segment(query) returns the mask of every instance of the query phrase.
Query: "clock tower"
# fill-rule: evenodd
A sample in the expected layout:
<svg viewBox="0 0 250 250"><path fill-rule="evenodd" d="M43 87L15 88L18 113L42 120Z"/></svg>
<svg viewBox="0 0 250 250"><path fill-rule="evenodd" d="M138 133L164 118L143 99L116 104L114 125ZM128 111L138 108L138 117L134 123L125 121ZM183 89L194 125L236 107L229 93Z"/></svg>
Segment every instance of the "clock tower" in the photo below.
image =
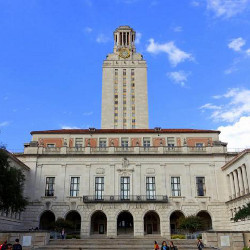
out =
<svg viewBox="0 0 250 250"><path fill-rule="evenodd" d="M125 129L148 128L148 108L147 85L147 67L146 62L141 54L137 53L135 45L136 32L130 26L119 26L114 32L114 49L112 54L108 54L103 63L102 88L102 128L109 129Z"/></svg>

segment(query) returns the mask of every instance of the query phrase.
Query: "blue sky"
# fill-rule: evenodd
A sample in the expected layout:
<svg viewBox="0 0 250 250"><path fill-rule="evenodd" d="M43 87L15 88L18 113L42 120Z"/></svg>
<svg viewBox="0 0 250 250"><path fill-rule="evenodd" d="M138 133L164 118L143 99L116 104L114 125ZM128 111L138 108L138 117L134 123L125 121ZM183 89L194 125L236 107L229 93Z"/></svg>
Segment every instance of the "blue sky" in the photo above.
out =
<svg viewBox="0 0 250 250"><path fill-rule="evenodd" d="M84 128L93 127L100 128L101 118L101 105L102 63L108 53L113 51L113 32L119 25L129 25L137 31L137 51L143 54L148 66L149 119L150 127L217 129L222 131L221 140L229 142L229 147L238 147L243 148L250 145L250 4L249 0L125 0L11 0L0 0L0 141L13 151L22 151L23 143L31 140L30 131L68 128Z"/></svg>

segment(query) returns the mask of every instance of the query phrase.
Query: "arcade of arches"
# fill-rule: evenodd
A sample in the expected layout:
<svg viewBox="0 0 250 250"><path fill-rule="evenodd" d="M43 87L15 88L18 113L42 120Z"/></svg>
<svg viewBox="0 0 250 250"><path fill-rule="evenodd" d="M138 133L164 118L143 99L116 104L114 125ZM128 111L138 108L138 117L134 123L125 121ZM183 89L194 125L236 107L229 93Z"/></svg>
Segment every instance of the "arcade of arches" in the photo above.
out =
<svg viewBox="0 0 250 250"><path fill-rule="evenodd" d="M144 217L144 234L160 234L160 219L158 214L154 211L150 211L146 213Z"/></svg>
<svg viewBox="0 0 250 250"><path fill-rule="evenodd" d="M90 234L107 234L107 230L109 222L105 213L101 210L97 210L92 214L90 224ZM125 235L123 234L134 235L134 219L132 214L128 211L123 211L118 214L117 219L117 235ZM161 234L161 221L160 217L157 212L153 211L147 211L144 216L143 220L144 229L143 227L144 234ZM46 210L41 214L40 219L39 228L43 230L53 230L53 225L56 219L55 215L51 210ZM170 233L172 234L179 233L179 220L184 217L185 217L182 211L177 210L172 212L170 216ZM76 233L80 233L81 227L81 218L80 214L76 211L70 211L66 214L65 219L72 222L73 226L73 231ZM210 214L206 211L201 211L196 214L203 219L205 226L205 230L212 229L212 220Z"/></svg>
<svg viewBox="0 0 250 250"><path fill-rule="evenodd" d="M101 211L96 211L91 217L91 234L106 234L107 230L107 218L105 214Z"/></svg>

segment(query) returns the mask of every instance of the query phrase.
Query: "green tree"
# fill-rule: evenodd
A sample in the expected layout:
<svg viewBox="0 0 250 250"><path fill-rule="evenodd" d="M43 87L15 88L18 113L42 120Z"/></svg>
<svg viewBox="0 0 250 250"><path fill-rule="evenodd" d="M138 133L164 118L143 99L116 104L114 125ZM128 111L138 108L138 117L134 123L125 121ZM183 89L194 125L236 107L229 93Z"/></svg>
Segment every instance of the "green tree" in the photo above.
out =
<svg viewBox="0 0 250 250"><path fill-rule="evenodd" d="M242 208L236 213L234 217L234 221L243 220L249 217L250 217L250 201L247 205L246 203L246 206L242 206L244 207Z"/></svg>
<svg viewBox="0 0 250 250"><path fill-rule="evenodd" d="M203 219L197 216L191 215L193 216L184 217L180 218L179 221L179 227L182 229L191 233L193 233L197 231L203 230L205 225Z"/></svg>
<svg viewBox="0 0 250 250"><path fill-rule="evenodd" d="M56 231L59 231L60 232L63 228L69 230L69 229L73 229L74 227L74 226L72 222L68 220L66 220L63 218L59 217L54 223L53 221L52 227L56 229Z"/></svg>
<svg viewBox="0 0 250 250"><path fill-rule="evenodd" d="M28 203L27 199L23 196L23 189L24 185L25 177L21 170L10 166L9 161L8 162L9 157L8 153L3 147L1 148L0 149L0 210L2 210L6 212L12 211L13 212L19 212L23 211Z"/></svg>

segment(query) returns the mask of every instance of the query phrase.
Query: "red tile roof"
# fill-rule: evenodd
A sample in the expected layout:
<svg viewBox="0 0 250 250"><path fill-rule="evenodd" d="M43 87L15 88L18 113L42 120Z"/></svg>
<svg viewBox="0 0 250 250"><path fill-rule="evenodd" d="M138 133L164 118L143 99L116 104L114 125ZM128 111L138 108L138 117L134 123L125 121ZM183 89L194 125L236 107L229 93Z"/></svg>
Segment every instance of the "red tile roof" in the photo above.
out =
<svg viewBox="0 0 250 250"><path fill-rule="evenodd" d="M37 131L33 131L30 133L31 135L36 134L120 134L129 133L133 134L140 133L155 133L159 134L164 133L216 133L220 134L220 131L214 130L210 130L190 129L159 129L161 130L153 129L91 129L93 130L87 129L62 129L58 130L51 130Z"/></svg>

